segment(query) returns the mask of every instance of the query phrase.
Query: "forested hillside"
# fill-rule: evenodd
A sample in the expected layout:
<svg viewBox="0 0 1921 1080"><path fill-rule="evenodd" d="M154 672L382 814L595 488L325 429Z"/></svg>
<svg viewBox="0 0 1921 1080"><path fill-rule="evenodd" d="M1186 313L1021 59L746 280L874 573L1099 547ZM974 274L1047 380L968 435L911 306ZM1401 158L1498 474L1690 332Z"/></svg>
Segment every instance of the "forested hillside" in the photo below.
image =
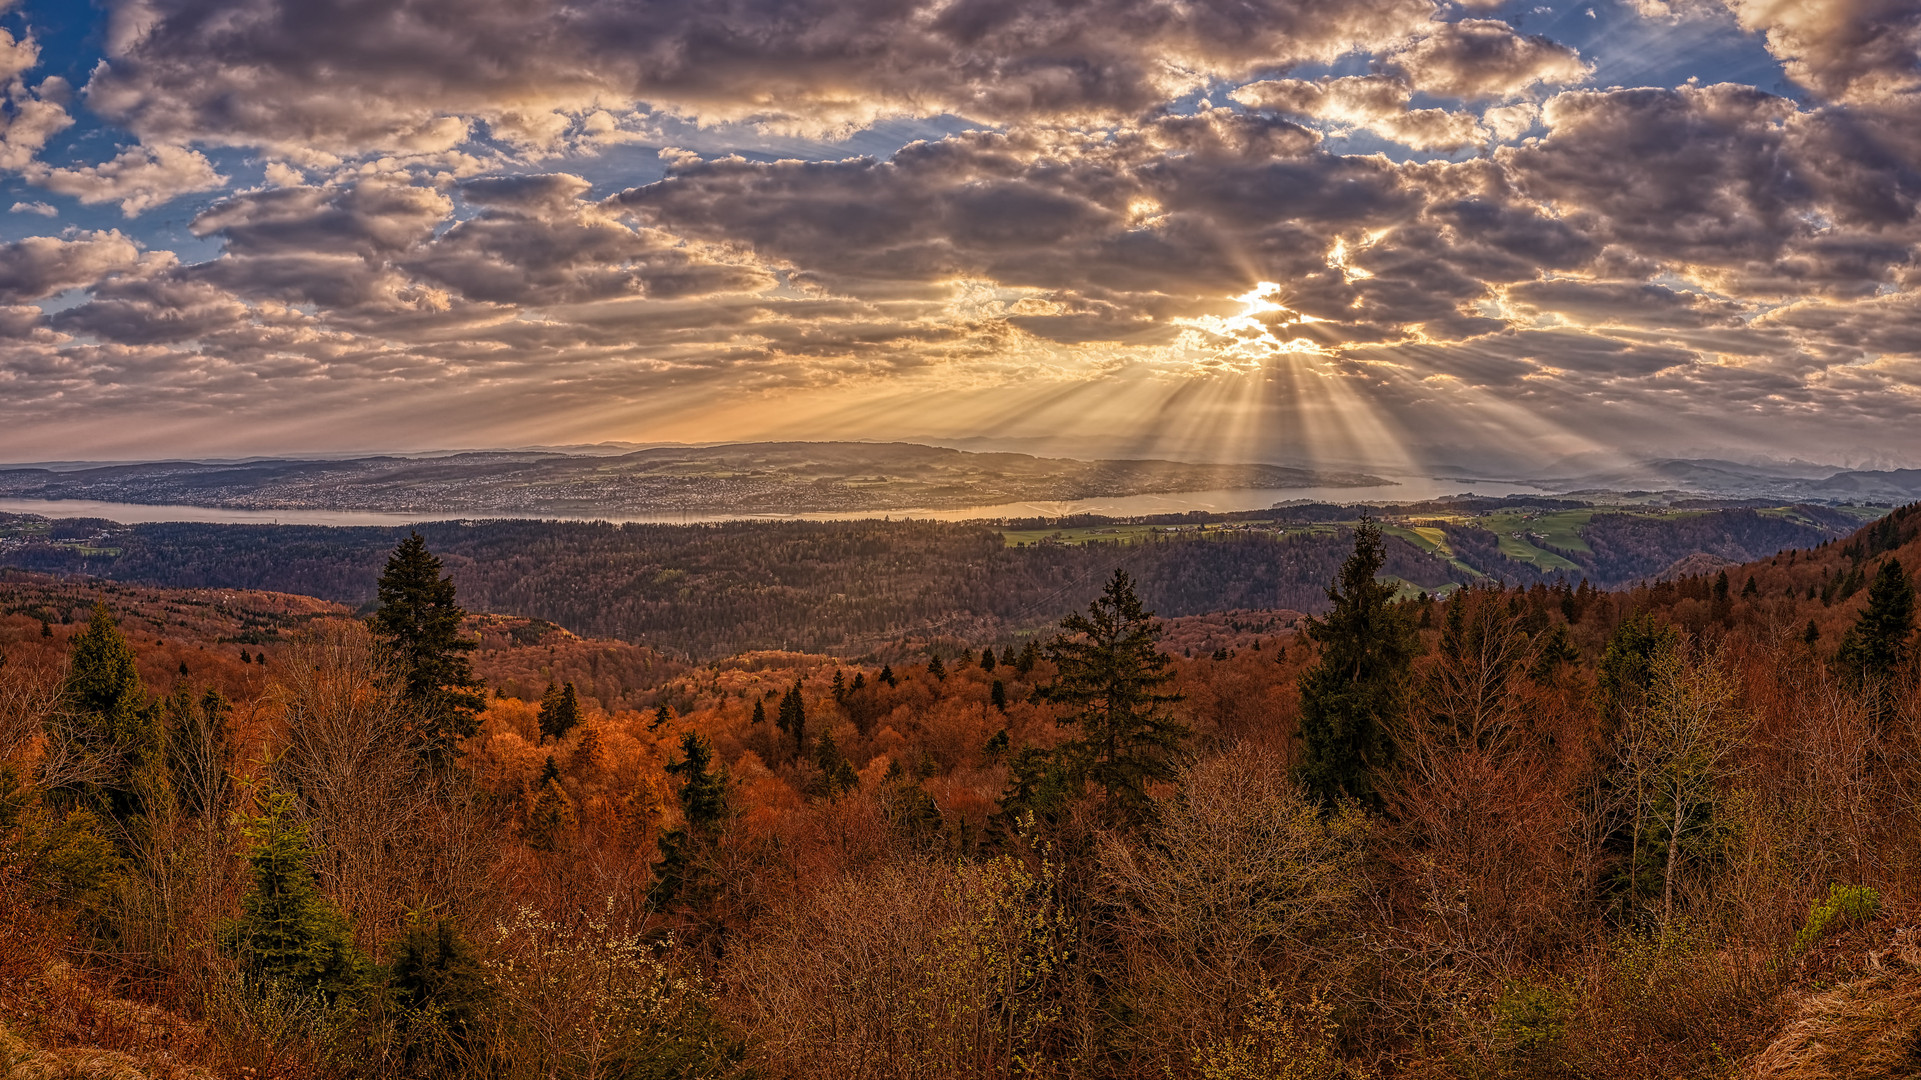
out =
<svg viewBox="0 0 1921 1080"><path fill-rule="evenodd" d="M1915 1076L1921 1018L1921 772L1921 661L1915 638L1921 507L1910 507L1843 540L1633 589L1473 586L1441 599L1400 599L1372 529L1347 535L1321 618L1249 610L1157 621L1123 573L1076 589L1078 614L1029 641L875 664L794 652L746 652L697 667L519 617L471 614L425 545L401 544L382 560L374 619L299 597L15 575L0 589L0 1060L30 1076L472 1077L1216 1077L1711 1080Z"/></svg>
<svg viewBox="0 0 1921 1080"><path fill-rule="evenodd" d="M903 640L950 645L1004 641L1051 626L1117 566L1133 574L1145 603L1169 618L1235 609L1324 611L1325 587L1346 552L1356 508L1309 506L1229 522L1237 527L1206 533L1181 532L1183 517L1112 529L1085 518L1080 542L1008 544L1000 527L923 521L745 522L691 526L521 521L441 522L418 527L475 609L549 620L579 634L638 642L703 660L761 648L865 656ZM1470 500L1414 507L1407 520L1450 509L1456 516L1432 534L1404 528L1387 537L1384 573L1428 591L1490 578L1515 585L1587 578L1602 586L1654 576L1687 556L1707 552L1735 562L1840 536L1857 520L1839 512L1798 507L1792 517L1739 509L1657 515L1595 514L1585 529L1591 552L1524 540L1531 516L1581 505L1534 499L1508 503ZM406 529L182 524L121 525L67 520L0 552L3 564L187 588L241 588L303 593L358 607L373 599L371 581ZM55 543L55 531L82 539Z"/></svg>

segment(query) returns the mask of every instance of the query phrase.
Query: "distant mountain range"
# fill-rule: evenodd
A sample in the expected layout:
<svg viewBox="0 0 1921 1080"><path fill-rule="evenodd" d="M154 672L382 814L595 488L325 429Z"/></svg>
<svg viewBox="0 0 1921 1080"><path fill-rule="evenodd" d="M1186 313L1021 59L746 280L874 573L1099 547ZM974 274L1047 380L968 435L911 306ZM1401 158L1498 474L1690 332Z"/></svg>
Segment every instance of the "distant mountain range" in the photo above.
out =
<svg viewBox="0 0 1921 1080"><path fill-rule="evenodd" d="M1851 470L1803 462L1751 464L1711 459L1656 459L1592 472L1567 472L1526 481L1534 486L1580 498L1638 492L1711 496L1721 498L1831 502L1882 502L1898 504L1921 499L1921 469ZM1456 476L1464 482L1487 481L1486 477Z"/></svg>
<svg viewBox="0 0 1921 1080"><path fill-rule="evenodd" d="M1330 472L1263 464L1210 464L1151 459L1086 461L1011 453L977 453L905 443L791 442L649 448L619 455L488 450L434 457L386 456L333 460L174 461L77 468L30 467L0 470L0 497L271 510L358 510L512 516L549 514L571 516L696 513L769 514L951 509L1023 501L1059 501L1212 490L1384 486L1393 482L1361 472Z"/></svg>

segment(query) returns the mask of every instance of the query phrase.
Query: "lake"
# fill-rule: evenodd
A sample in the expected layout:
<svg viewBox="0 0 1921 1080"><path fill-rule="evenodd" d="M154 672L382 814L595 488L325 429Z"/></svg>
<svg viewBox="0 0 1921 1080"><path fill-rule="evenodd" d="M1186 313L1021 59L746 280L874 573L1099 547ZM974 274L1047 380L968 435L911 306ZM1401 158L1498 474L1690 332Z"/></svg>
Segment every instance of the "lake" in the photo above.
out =
<svg viewBox="0 0 1921 1080"><path fill-rule="evenodd" d="M1542 494L1540 489L1508 482L1476 482L1410 477L1395 485L1356 487L1314 487L1275 489L1233 489L1058 501L1030 501L945 509L909 509L787 513L737 513L701 511L643 514L436 513L309 509L260 510L172 505L151 505L90 500L53 500L0 498L0 512L60 517L102 518L126 524L157 522L193 522L344 526L396 526L441 520L518 518L655 523L686 523L743 520L835 520L885 518L954 521L1090 514L1125 517L1197 511L1219 513L1265 509L1281 501L1302 500L1337 502L1409 502L1468 492L1481 495Z"/></svg>

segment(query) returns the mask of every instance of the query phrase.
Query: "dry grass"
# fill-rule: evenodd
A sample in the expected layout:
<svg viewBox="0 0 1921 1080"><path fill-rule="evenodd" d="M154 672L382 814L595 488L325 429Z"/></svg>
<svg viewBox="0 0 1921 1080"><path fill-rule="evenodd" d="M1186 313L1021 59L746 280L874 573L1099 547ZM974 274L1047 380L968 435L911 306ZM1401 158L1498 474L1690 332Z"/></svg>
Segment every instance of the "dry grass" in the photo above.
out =
<svg viewBox="0 0 1921 1080"><path fill-rule="evenodd" d="M1804 1000L1798 1017L1756 1058L1751 1075L1757 1080L1908 1080L1921 1075L1921 943L1906 935L1890 950L1870 956L1876 973Z"/></svg>

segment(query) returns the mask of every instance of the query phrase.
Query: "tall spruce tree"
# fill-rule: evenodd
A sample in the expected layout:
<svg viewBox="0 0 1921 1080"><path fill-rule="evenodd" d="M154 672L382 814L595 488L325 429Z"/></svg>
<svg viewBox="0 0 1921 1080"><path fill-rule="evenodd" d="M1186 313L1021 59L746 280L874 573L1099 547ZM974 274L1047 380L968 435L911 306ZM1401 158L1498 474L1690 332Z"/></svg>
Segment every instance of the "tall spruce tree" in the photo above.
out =
<svg viewBox="0 0 1921 1080"><path fill-rule="evenodd" d="M72 640L67 685L68 710L57 731L62 751L83 766L79 771L84 777L63 789L67 797L121 824L130 836L139 834L148 818L161 812L169 796L165 731L158 703L152 700L139 678L134 651L104 604L96 604L87 628Z"/></svg>
<svg viewBox="0 0 1921 1080"><path fill-rule="evenodd" d="M452 578L441 578L442 562L430 553L417 531L401 542L389 558L378 584L378 608L368 623L384 648L406 699L414 710L420 741L429 756L442 763L453 760L459 742L474 733L477 725L476 713L484 704L467 655L477 644L459 634L464 613L457 603Z"/></svg>
<svg viewBox="0 0 1921 1080"><path fill-rule="evenodd" d="M538 729L542 739L552 738L558 740L580 723L581 714L577 693L573 683L569 681L560 687L550 685L542 700L538 718Z"/></svg>
<svg viewBox="0 0 1921 1080"><path fill-rule="evenodd" d="M251 843L248 859L252 880L250 891L243 897L241 917L228 926L227 940L252 975L264 982L315 991L330 999L362 989L369 973L368 963L353 947L347 918L319 892L311 866L313 851L306 825L299 821L292 796L277 791L267 794L261 813L250 821L244 832Z"/></svg>
<svg viewBox="0 0 1921 1080"><path fill-rule="evenodd" d="M1419 638L1410 618L1393 603L1396 586L1376 580L1384 562L1383 542L1377 525L1365 516L1355 530L1353 551L1342 565L1337 582L1326 591L1334 607L1325 617L1307 619L1306 634L1323 648L1317 663L1302 673L1300 724L1303 753L1297 776L1313 797L1327 807L1344 798L1379 803L1370 772L1395 757L1390 728L1403 711L1412 661L1419 649Z"/></svg>
<svg viewBox="0 0 1921 1080"><path fill-rule="evenodd" d="M806 738L805 730L806 722L805 710L798 681L796 682L781 699L776 721L779 730L791 736L794 741L794 752L797 757L804 753Z"/></svg>
<svg viewBox="0 0 1921 1080"><path fill-rule="evenodd" d="M1105 817L1115 825L1137 825L1146 821L1153 811L1147 785L1173 777L1173 759L1188 731L1164 707L1181 698L1162 689L1173 678L1170 659L1157 648L1161 626L1143 607L1126 572L1118 569L1085 614L1075 614L1061 621L1062 632L1048 644L1048 657L1057 665L1058 677L1046 697L1071 709L1064 721L1078 727L1079 735L1062 748L1076 773L1101 789Z"/></svg>
<svg viewBox="0 0 1921 1080"><path fill-rule="evenodd" d="M726 773L714 765L712 748L705 739L690 731L683 735L681 744L682 758L665 766L669 775L679 778L678 800L682 811L682 823L662 834L657 844L662 858L652 866L655 880L649 898L658 910L679 902L698 907L706 896L700 887L699 857L716 839L728 811Z"/></svg>
<svg viewBox="0 0 1921 1080"><path fill-rule="evenodd" d="M1890 558L1881 567L1869 587L1868 602L1844 637L1836 656L1836 666L1850 679L1870 681L1887 677L1897 670L1908 657L1909 641L1914 628L1916 600L1914 584L1898 560Z"/></svg>

